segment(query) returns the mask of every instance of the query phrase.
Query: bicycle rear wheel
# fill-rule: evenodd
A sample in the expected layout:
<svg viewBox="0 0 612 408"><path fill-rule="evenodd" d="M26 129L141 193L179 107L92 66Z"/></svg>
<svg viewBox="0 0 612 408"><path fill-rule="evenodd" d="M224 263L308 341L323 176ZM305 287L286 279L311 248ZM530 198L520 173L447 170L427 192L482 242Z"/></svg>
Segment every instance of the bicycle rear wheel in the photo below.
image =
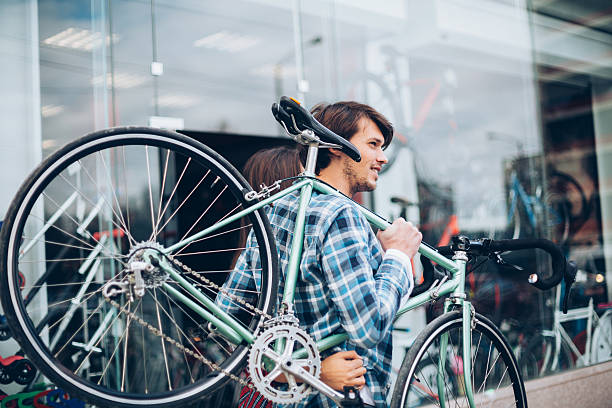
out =
<svg viewBox="0 0 612 408"><path fill-rule="evenodd" d="M432 321L418 337L403 361L393 394L391 404L391 408L429 406L441 406L438 382L443 390L445 406L469 406L465 392L462 362L462 316L460 312L454 311L443 315ZM499 330L484 316L476 314L472 331L472 384L474 388L474 398L477 406L502 406L525 407L527 403L523 381L516 361L507 342ZM447 336L447 346L443 353L440 349L443 336Z"/></svg>
<svg viewBox="0 0 612 408"><path fill-rule="evenodd" d="M171 407L191 403L223 385L228 376L206 364L206 359L221 366L225 373L238 373L247 361L248 349L244 344L232 346L212 332L206 319L195 313L172 293L176 290L189 300L195 300L157 264L140 271L145 290L136 290L137 275L132 266L144 261L143 250L152 251L172 264L173 269L205 295L214 300L242 248L241 239L250 228L254 234L251 241L260 255L261 282L243 301L270 315L275 305L278 281L276 249L268 221L262 210L251 213L181 248L169 249L175 244L249 206L243 194L251 189L239 173L223 158L199 142L174 132L156 129L128 127L110 129L90 134L68 145L45 160L28 178L11 204L1 236L1 269L2 305L14 336L28 356L47 378L66 391L99 406L126 407ZM238 317L254 333L262 323L265 317L236 302L243 310ZM102 293L107 282L122 283L112 305ZM20 272L26 275L26 287L21 291L18 277Z"/></svg>

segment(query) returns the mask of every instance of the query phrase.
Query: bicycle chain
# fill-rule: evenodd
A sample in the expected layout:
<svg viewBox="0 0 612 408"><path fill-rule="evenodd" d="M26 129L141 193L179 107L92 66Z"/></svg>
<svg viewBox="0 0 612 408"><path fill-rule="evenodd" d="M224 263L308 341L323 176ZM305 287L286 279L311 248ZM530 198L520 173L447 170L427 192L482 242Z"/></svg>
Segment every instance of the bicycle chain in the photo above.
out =
<svg viewBox="0 0 612 408"><path fill-rule="evenodd" d="M215 289L216 289L232 300L240 304L249 309L255 313L262 316L267 319L272 319L272 317L263 311L248 303L242 299L238 296L230 293L226 290L221 287L210 280L198 274L185 264L169 255L164 255L167 257L175 264L183 269L191 275L195 276L196 278Z"/></svg>
<svg viewBox="0 0 612 408"><path fill-rule="evenodd" d="M202 362L214 372L220 372L238 383L251 389L255 389L255 386L218 365L218 364L184 346L132 312L128 311L112 299L104 297L106 301L145 327L153 334L162 338L176 347L183 352L186 353ZM272 319L271 316L245 301L237 296L230 293L218 285L206 278L198 274L185 264L171 256L166 254L165 256L178 266L201 281L222 293L234 301L253 311L254 313L262 316L267 319Z"/></svg>

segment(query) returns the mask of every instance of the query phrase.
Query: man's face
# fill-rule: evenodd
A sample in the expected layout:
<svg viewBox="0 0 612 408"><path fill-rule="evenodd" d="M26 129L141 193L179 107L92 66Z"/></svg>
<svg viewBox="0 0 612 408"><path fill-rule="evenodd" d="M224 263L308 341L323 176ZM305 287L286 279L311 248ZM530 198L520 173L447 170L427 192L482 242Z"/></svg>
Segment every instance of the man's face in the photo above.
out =
<svg viewBox="0 0 612 408"><path fill-rule="evenodd" d="M379 173L383 165L387 163L387 159L382 149L384 142L384 138L379 129L373 121L367 118L360 119L360 129L349 141L358 148L361 154L361 162L355 162L347 156L343 156L343 172L349 183L352 194L364 191L373 191L376 187Z"/></svg>

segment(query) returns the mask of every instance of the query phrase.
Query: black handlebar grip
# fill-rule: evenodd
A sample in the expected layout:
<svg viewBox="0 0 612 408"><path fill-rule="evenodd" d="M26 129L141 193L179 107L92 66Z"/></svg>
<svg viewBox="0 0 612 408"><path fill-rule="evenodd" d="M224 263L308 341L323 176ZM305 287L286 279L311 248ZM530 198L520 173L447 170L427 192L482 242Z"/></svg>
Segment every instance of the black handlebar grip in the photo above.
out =
<svg viewBox="0 0 612 408"><path fill-rule="evenodd" d="M553 275L547 278L542 278L539 274L535 273L530 276L529 282L539 289L546 290L558 285L564 277L566 269L567 262L559 247L551 241L544 239L511 239L505 240L490 241L489 250L498 252L537 248L545 251L551 256Z"/></svg>

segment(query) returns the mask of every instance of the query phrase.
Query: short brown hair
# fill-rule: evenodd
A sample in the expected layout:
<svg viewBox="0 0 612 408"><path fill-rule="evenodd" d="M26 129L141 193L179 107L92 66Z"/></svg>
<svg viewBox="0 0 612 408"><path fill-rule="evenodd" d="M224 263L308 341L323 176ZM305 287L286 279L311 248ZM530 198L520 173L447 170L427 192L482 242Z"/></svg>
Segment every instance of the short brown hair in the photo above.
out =
<svg viewBox="0 0 612 408"><path fill-rule="evenodd" d="M342 101L331 104L321 103L314 106L311 111L316 120L333 132L349 141L360 129L360 122L362 118L371 119L382 133L384 139L383 148L385 148L391 143L394 131L391 122L380 113L373 108L367 105L352 101ZM316 173L319 174L321 169L325 168L330 164L331 158L327 149L319 149L316 169ZM301 163L305 163L307 152L307 146L301 146L300 151Z"/></svg>
<svg viewBox="0 0 612 408"><path fill-rule="evenodd" d="M297 176L302 170L300 163L298 150L294 147L281 146L277 147L260 150L248 159L243 170L243 174L253 189L258 192L260 184L269 186L278 180L290 177ZM291 185L291 181L281 182L281 190Z"/></svg>

